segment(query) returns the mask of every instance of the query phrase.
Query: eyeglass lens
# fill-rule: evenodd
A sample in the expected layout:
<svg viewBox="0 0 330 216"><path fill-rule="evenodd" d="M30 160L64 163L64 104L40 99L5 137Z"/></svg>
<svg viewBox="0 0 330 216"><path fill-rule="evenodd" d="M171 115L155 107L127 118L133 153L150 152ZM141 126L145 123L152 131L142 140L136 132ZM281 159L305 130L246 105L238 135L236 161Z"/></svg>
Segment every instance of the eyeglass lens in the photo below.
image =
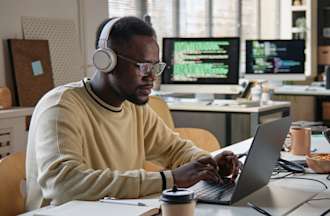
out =
<svg viewBox="0 0 330 216"><path fill-rule="evenodd" d="M150 63L141 63L139 64L140 70L143 74L145 76L149 75L150 72L157 76L158 76L162 73L165 68L165 63L158 63L154 64Z"/></svg>

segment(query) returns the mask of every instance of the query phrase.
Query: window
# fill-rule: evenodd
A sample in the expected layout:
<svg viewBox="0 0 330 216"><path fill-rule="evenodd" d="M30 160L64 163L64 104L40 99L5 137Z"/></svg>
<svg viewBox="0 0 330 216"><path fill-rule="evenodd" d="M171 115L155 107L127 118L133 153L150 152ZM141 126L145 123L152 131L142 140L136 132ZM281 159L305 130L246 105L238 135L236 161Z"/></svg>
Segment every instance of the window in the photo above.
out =
<svg viewBox="0 0 330 216"><path fill-rule="evenodd" d="M156 32L157 36L157 38L160 48L162 47L162 38L165 37L173 37L176 35L175 32L175 19L173 10L175 1L173 0L148 0L146 6L147 10L147 14L151 16L151 21L152 25Z"/></svg>
<svg viewBox="0 0 330 216"><path fill-rule="evenodd" d="M134 0L109 0L108 3L108 9L109 17L113 17L130 16L138 16L139 14L138 1Z"/></svg>
<svg viewBox="0 0 330 216"><path fill-rule="evenodd" d="M241 8L242 8L241 30L241 35L240 33L241 41L241 48L240 55L241 55L240 62L240 71L241 73L245 72L245 61L246 63L245 54L245 40L250 39L255 39L259 38L259 25L258 21L259 17L258 12L259 5L259 0L242 0Z"/></svg>
<svg viewBox="0 0 330 216"><path fill-rule="evenodd" d="M258 12L259 5L258 4L259 0L242 0L242 4L241 5L242 9L242 13L241 26L242 26L241 33L241 37L245 39L255 39L259 37L259 25L258 21L259 17Z"/></svg>
<svg viewBox="0 0 330 216"><path fill-rule="evenodd" d="M120 17L130 15L142 18L145 14L151 15L151 22L157 34L159 46L162 47L162 37L207 37L211 36L216 37L241 37L241 56L245 55L245 39L254 39L259 37L259 4L260 0L108 0L109 14L110 17L116 16ZM245 71L245 59L241 57L241 71Z"/></svg>
<svg viewBox="0 0 330 216"><path fill-rule="evenodd" d="M207 4L208 0L180 0L179 3L180 3L179 8L179 36L182 37L205 37L209 36L208 33L208 18L207 16L208 12L207 8L208 10Z"/></svg>
<svg viewBox="0 0 330 216"><path fill-rule="evenodd" d="M180 37L206 37L210 36L219 37L229 37L240 36L243 38L254 38L258 36L258 2L261 0L108 0L109 14L110 17L117 16L126 16L130 15L137 16L142 18L145 13L151 15L151 22L157 33L159 40L163 37L179 36Z"/></svg>
<svg viewBox="0 0 330 216"><path fill-rule="evenodd" d="M212 36L217 37L228 37L239 36L239 5L238 7L239 0L223 0L219 1L213 0L212 7Z"/></svg>

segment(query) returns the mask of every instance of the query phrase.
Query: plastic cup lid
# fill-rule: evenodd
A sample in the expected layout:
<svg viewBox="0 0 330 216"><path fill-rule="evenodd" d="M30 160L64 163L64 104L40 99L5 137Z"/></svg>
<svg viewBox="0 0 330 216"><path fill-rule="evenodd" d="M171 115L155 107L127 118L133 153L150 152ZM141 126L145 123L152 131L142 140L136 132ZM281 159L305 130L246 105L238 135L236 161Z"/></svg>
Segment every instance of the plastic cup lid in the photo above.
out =
<svg viewBox="0 0 330 216"><path fill-rule="evenodd" d="M191 190L186 189L182 188L176 188L175 185L172 189L168 189L163 191L160 199L164 202L175 203L188 203L194 200L194 192Z"/></svg>

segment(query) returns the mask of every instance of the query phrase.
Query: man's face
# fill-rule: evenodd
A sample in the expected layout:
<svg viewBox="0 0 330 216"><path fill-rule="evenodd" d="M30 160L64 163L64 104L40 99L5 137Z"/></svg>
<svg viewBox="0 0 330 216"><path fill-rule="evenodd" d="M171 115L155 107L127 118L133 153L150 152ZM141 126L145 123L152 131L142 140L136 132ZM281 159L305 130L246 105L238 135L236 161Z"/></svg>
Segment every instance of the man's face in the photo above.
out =
<svg viewBox="0 0 330 216"><path fill-rule="evenodd" d="M156 78L151 72L147 75L142 75L140 69L137 65L133 63L118 57L116 69L113 71L111 84L117 95L124 100L128 100L133 103L140 105L147 103L150 94L153 87L153 82ZM126 49L122 49L116 52L119 54L134 60L135 61L141 63L155 63L159 62L159 49L156 41L154 37L147 36L135 35L130 41Z"/></svg>

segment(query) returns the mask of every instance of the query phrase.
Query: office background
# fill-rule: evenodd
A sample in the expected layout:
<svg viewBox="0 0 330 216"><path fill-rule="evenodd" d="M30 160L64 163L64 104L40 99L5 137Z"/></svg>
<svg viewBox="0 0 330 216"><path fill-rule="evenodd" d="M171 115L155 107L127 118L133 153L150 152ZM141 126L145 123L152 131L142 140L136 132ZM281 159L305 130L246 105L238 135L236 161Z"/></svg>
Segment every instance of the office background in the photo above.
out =
<svg viewBox="0 0 330 216"><path fill-rule="evenodd" d="M142 17L146 14L150 14L152 24L157 33L160 46L162 37L241 37L240 70L244 72L245 39L292 39L292 29L288 17L292 16L292 5L299 1L307 6L303 9L309 17L305 20L309 22L308 31L310 35L308 44L310 48L309 54L311 60L310 69L307 74L309 82L323 72L324 66L317 64L317 46L330 44L330 38L323 35L324 27L330 27L329 1L325 0L224 0L170 0L166 1L160 0L99 0L95 1L81 0L31 0L27 1L19 0L0 0L0 36L2 40L0 44L0 86L8 86L14 93L13 78L6 39L11 38L20 39L24 38L22 27L22 17L31 17L70 20L74 22L77 34L77 41L80 60L78 67L82 72L82 76L92 76L94 68L91 61L91 57L95 49L95 31L100 22L108 17L130 15ZM315 120L314 115L316 109L313 97L292 98L288 96L280 96L278 100L289 100L293 103L291 109L296 119ZM239 116L242 125L249 125L248 120ZM305 107L300 113L296 113L296 107Z"/></svg>
<svg viewBox="0 0 330 216"><path fill-rule="evenodd" d="M29 17L65 20L71 20L74 24L77 35L76 40L78 48L77 50L80 61L77 66L82 72L82 76L91 76L93 72L91 57L95 49L95 31L97 27L105 18L115 16L132 15L142 17L146 14L150 15L153 26L157 31L160 43L162 37L211 37L241 37L242 41L246 39L285 39L293 35L290 16L285 16L293 13L292 5L296 2L304 2L315 6L298 8L298 14L302 10L308 13L310 26L307 30L312 35L308 44L310 48L311 69L307 76L311 75L306 81L297 83L309 83L324 71L324 65L319 63L317 57L317 51L320 46L330 46L330 40L329 32L330 28L330 0L193 0L89 0L0 0L0 36L1 40L0 47L0 87L7 86L14 92L13 72L10 63L7 39L23 39L22 17ZM18 152L25 148L27 136L26 117L32 114L34 108L21 108L17 109L0 110L0 133L2 145L0 153L0 158L5 156L12 152ZM307 120L315 120L314 111L319 111L315 104L315 98L310 96L288 96L278 96L278 100L291 100L291 110L296 119ZM240 137L232 136L232 143L250 136L249 128L251 124L249 118L237 114L232 120L231 128L235 129L234 133ZM206 121L216 120L216 128L227 129L222 112L217 117L212 113L209 118L205 118ZM293 185L297 188L306 186L315 188L321 186L311 181L309 186L304 182L290 181L283 184ZM300 215L310 213L311 204L308 203L291 215ZM244 72L244 43L241 43L241 72ZM244 208L240 211L248 214L255 215L254 210ZM314 213L323 210L318 206L314 209ZM211 211L218 211L208 207L205 216ZM328 201L324 200L324 206L328 207ZM197 120L198 126L204 126ZM199 211L203 213L203 205ZM302 111L297 115L296 110ZM227 137L221 136L222 140ZM326 181L324 176L321 180ZM330 121L330 110L328 116ZM255 120L255 125L259 123ZM236 127L238 123L241 127ZM247 143L243 143L245 148ZM243 149L242 153L247 151Z"/></svg>
<svg viewBox="0 0 330 216"><path fill-rule="evenodd" d="M100 0L96 1L80 0L59 0L55 2L50 0L31 0L27 1L17 0L2 0L0 10L1 25L0 26L0 36L3 41L0 46L0 86L8 85L12 90L12 83L11 72L7 51L7 45L4 40L8 38L23 38L21 23L21 17L42 17L64 19L69 19L75 22L79 37L80 53L83 58L80 66L86 75L91 75L93 71L91 63L90 57L94 50L95 28L101 21L109 16L114 16L133 15L141 17L145 14L150 14L153 26L156 30L160 42L162 37L177 36L202 37L215 36L219 37L230 36L240 36L242 40L247 39L285 39L281 29L284 27L286 20L284 14L293 0L283 0L279 1L275 0L225 0L221 1L207 0L198 1L194 0L172 0L168 1L154 0L145 1L139 0L113 1ZM322 45L329 44L330 39L322 37L322 32L323 26L330 25L327 20L327 11L330 4L327 0L317 0L317 10L313 13L319 17L313 19L313 27L317 32L317 44ZM244 44L242 43L241 56L244 56ZM240 61L244 61L243 57Z"/></svg>

